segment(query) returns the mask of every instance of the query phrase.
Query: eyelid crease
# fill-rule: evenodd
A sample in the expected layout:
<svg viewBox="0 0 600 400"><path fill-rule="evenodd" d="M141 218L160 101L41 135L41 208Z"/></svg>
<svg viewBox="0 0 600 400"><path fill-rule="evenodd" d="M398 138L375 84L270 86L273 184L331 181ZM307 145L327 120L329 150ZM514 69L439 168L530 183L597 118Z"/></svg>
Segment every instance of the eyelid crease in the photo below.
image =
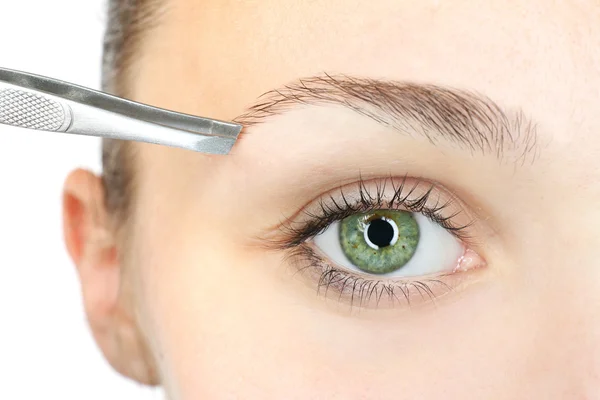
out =
<svg viewBox="0 0 600 400"><path fill-rule="evenodd" d="M233 120L247 127L261 123L276 115L281 114L299 105L317 105L336 104L348 108L385 126L405 134L416 134L424 137L434 145L442 141L459 145L471 153L477 152L494 155L501 161L510 161L522 166L527 162L533 163L538 157L540 149L535 125L520 109L507 113L489 98L471 92L428 84L420 84L353 77L345 75L325 75L301 79L282 88L265 93L243 114Z"/></svg>

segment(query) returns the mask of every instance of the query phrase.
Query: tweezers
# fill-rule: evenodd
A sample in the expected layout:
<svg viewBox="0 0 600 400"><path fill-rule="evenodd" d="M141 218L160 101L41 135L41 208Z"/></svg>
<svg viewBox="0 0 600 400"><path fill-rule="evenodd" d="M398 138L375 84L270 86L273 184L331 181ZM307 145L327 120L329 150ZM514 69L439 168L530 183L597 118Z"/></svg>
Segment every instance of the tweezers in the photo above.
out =
<svg viewBox="0 0 600 400"><path fill-rule="evenodd" d="M186 149L209 154L228 154L237 139L242 127L238 124L180 113L135 102L84 87L50 78L14 70L0 68L0 123L17 127L29 129L156 144Z"/></svg>

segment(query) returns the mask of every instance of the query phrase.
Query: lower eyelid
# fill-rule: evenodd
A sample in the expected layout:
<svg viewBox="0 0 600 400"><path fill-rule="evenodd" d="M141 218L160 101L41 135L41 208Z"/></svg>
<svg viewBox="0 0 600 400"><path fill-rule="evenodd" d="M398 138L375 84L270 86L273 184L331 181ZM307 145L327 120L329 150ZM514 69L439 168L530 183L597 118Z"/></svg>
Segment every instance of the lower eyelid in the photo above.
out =
<svg viewBox="0 0 600 400"><path fill-rule="evenodd" d="M314 287L316 281L316 294L324 298L331 298L347 304L351 308L381 309L394 308L403 308L414 309L429 305L436 305L438 300L453 292L461 290L477 276L480 268L471 268L466 272L456 267L455 271L425 276L396 279L379 279L363 274L356 273L332 266L322 261L309 244L305 244L295 249L290 257L299 273ZM475 260L469 260L472 267Z"/></svg>

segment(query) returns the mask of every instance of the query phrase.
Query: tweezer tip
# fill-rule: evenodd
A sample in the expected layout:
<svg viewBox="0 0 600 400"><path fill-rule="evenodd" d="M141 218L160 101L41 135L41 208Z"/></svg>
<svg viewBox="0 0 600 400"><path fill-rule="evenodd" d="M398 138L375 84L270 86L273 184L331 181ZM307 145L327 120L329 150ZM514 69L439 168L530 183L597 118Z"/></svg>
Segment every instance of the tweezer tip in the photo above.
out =
<svg viewBox="0 0 600 400"><path fill-rule="evenodd" d="M231 138L236 139L239 135L243 127L242 125L221 121L214 121L212 125L211 134L218 136Z"/></svg>

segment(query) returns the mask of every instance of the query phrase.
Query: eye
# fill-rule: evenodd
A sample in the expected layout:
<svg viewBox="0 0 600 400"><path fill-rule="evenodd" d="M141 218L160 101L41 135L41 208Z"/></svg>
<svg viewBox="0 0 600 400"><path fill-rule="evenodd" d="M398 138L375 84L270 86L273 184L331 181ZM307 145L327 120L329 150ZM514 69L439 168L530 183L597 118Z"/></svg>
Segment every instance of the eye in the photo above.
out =
<svg viewBox="0 0 600 400"><path fill-rule="evenodd" d="M342 302L363 308L414 304L413 297L427 302L465 285L481 274L466 274L467 271L483 269L488 264L471 246L477 248L478 222L469 209L456 195L440 185L406 176L402 178L392 177L367 181L360 179L355 183L342 186L320 196L306 205L280 226L279 235L267 240L277 249L287 252L286 260L310 282L315 284L317 295L332 296Z"/></svg>
<svg viewBox="0 0 600 400"><path fill-rule="evenodd" d="M332 223L321 233L314 237L314 245L323 257L329 258L331 263L349 270L389 278L423 276L443 272L451 272L456 269L465 250L461 241L444 228L421 213L398 210L379 209L364 213L357 213Z"/></svg>

